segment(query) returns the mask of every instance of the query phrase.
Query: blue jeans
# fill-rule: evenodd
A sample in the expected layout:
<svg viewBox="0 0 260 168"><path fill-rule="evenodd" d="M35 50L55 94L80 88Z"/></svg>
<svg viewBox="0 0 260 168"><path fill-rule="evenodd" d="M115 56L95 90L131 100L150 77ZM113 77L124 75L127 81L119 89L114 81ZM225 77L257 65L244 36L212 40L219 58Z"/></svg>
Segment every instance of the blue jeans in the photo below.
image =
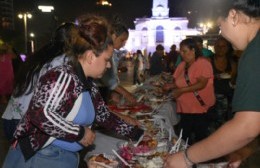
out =
<svg viewBox="0 0 260 168"><path fill-rule="evenodd" d="M16 148L10 147L6 157L2 168L78 168L79 160L78 154L77 152L73 152L67 151L58 147L50 145L43 149L42 149L36 153L33 157L26 161L25 161L19 145L18 144Z"/></svg>

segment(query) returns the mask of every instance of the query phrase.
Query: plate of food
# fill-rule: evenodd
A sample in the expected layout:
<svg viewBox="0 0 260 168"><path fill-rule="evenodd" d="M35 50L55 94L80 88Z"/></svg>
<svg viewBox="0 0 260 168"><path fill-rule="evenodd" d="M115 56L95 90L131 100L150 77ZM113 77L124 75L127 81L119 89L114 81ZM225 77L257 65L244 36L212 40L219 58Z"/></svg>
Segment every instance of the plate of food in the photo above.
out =
<svg viewBox="0 0 260 168"><path fill-rule="evenodd" d="M115 156L111 155L101 154L98 154L91 156L88 160L87 162L88 168L117 168L119 163L118 162L115 158Z"/></svg>
<svg viewBox="0 0 260 168"><path fill-rule="evenodd" d="M144 120L149 119L153 119L152 113L143 113L137 112L139 113L134 113L132 116L136 118L138 120Z"/></svg>
<svg viewBox="0 0 260 168"><path fill-rule="evenodd" d="M153 97L155 98L150 98L150 101L153 102L163 102L165 100L162 98L157 98Z"/></svg>
<svg viewBox="0 0 260 168"><path fill-rule="evenodd" d="M121 154L125 159L129 159L133 157L133 155L136 156L150 156L156 153L156 148L158 143L157 140L153 139L148 139L150 140L142 140L136 147L134 142L128 143L130 142L123 142L118 145L121 152Z"/></svg>

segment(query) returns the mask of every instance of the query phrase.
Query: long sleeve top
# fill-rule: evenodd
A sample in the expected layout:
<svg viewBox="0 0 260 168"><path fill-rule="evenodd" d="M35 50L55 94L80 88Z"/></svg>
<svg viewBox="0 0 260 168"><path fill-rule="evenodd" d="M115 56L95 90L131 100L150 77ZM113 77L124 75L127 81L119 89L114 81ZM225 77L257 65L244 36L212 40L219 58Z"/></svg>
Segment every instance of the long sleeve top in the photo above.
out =
<svg viewBox="0 0 260 168"><path fill-rule="evenodd" d="M84 135L84 127L72 122L75 117L76 117L78 110L74 110L75 106L74 106L80 94L85 90L89 90L94 106L96 114L95 121L100 126L113 131L113 130L118 134L134 139L138 139L143 134L143 130L127 124L117 116L110 112L108 108L105 104L94 82L90 79L86 79L80 64L75 68L69 64L67 65L59 66L48 71L40 78L35 90L27 111L19 124L14 134L14 138L18 141L24 156L26 160L33 156L37 151L50 144L56 139L59 139L71 142L80 141Z"/></svg>

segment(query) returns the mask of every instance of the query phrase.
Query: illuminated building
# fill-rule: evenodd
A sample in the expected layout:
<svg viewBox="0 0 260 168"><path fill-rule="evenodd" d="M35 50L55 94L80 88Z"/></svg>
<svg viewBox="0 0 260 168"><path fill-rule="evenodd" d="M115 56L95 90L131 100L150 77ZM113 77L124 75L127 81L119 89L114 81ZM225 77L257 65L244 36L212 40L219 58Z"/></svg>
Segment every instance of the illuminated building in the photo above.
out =
<svg viewBox="0 0 260 168"><path fill-rule="evenodd" d="M135 26L135 30L129 30L129 37L124 49L128 50L133 52L137 50L137 49L144 50L151 52L155 51L156 45L161 44L163 45L166 51L169 51L171 45L175 43L178 47L180 42L188 36L193 36L200 35L202 32L196 29L192 29L188 28L188 19L185 17L169 17L168 0L153 0L152 14L152 18L137 18L134 22Z"/></svg>

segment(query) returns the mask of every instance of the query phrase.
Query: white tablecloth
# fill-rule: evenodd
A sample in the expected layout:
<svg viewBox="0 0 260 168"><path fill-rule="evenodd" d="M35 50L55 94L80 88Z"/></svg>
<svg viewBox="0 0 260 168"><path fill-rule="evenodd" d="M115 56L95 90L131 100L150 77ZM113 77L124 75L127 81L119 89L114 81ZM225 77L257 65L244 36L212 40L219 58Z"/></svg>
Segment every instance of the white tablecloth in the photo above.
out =
<svg viewBox="0 0 260 168"><path fill-rule="evenodd" d="M91 151L88 152L85 157L86 159L93 155L94 154L98 154L102 153L109 154L113 154L112 151L112 149L118 150L118 144L121 143L126 142L125 140L114 137L112 137L103 133L99 131L96 131L95 148ZM168 102L163 102L162 104L158 110L158 115L164 118L166 123L169 125L171 125L172 136L175 136L176 138L176 134L175 134L172 126L176 125L178 123L179 119L178 115L176 113L176 106L175 102L171 101L166 101Z"/></svg>

